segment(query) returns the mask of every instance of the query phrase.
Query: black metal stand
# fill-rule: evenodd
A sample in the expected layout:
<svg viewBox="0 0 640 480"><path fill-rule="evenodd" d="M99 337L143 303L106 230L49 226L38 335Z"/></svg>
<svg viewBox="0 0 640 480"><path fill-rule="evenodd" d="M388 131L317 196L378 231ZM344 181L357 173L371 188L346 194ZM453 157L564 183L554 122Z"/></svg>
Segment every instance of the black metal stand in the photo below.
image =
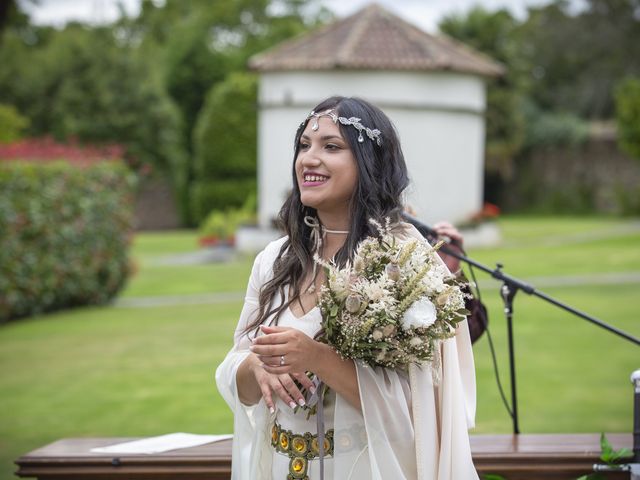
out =
<svg viewBox="0 0 640 480"><path fill-rule="evenodd" d="M507 320L510 368L512 403L513 430L515 434L519 433L516 390L515 358L513 336L513 300L517 292L521 290L529 295L533 295L588 321L635 344L640 346L640 339L639 339L588 314L561 302L538 290L533 286L502 272L503 266L499 262L494 270L459 253L446 245L442 245L439 249L448 255L452 256L467 264L487 273L497 280L502 281L501 295L505 304L505 313ZM438 232L408 214L403 214L405 219L416 227L425 238L436 241L438 237Z"/></svg>
<svg viewBox="0 0 640 480"><path fill-rule="evenodd" d="M513 429L513 433L520 434L518 418L515 364L515 360L513 334L513 300L518 290L511 288L509 284L505 282L501 288L501 294L504 304L504 311L507 323L508 343L510 374L511 398ZM502 268L499 264L497 268Z"/></svg>

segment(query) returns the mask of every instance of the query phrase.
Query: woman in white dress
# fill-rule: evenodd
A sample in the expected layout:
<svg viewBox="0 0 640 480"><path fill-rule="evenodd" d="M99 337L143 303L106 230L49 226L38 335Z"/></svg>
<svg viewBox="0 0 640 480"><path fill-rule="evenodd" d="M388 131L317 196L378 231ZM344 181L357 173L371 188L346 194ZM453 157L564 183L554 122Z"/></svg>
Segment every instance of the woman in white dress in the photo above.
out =
<svg viewBox="0 0 640 480"><path fill-rule="evenodd" d="M249 281L244 305L234 337L233 347L215 373L218 389L234 412L233 479L240 480L321 480L369 479L472 480L478 478L472 463L467 430L473 425L475 410L475 382L473 361L466 321L459 325L456 337L444 342L435 365L402 369L371 368L358 361L342 359L331 347L315 339L320 330L321 316L317 306L319 289L325 280L323 269L314 267L313 254L343 266L363 238L378 234L368 220L390 218L396 225L398 238L421 237L413 227L401 222L401 196L410 181L394 125L380 109L358 98L332 97L320 103L304 120L296 133L291 192L278 215L286 236L268 245L256 258ZM315 389L320 379L327 387L321 409Z"/></svg>

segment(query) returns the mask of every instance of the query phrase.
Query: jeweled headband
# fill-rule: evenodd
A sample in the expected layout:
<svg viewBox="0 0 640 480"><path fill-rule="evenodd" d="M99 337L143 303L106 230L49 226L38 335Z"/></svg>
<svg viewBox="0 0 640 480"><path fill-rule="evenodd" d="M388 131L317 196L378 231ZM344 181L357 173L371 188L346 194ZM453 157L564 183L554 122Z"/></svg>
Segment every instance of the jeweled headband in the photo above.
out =
<svg viewBox="0 0 640 480"><path fill-rule="evenodd" d="M313 111L307 116L306 120L313 118L312 130L317 131L319 127L318 122L318 118L325 116L330 117L335 124L339 122L344 125L353 125L359 132L358 140L360 143L364 142L363 132L365 132L369 139L376 142L379 147L381 145L382 139L380 130L366 127L360 123L361 118L353 117L340 117L335 113L333 109L329 109L323 112L317 113Z"/></svg>

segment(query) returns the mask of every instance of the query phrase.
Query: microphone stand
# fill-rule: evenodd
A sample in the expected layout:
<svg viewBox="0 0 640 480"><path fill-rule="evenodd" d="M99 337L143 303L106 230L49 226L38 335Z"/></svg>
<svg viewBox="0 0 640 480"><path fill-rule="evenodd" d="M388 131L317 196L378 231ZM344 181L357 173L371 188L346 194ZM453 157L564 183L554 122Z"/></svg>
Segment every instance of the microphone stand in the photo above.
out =
<svg viewBox="0 0 640 480"><path fill-rule="evenodd" d="M487 273L497 280L502 282L501 291L501 296L507 321L511 390L513 433L520 434L518 419L517 405L515 363L513 333L513 300L518 291L522 291L527 294L533 295L592 323L633 343L640 346L640 339L639 339L588 314L572 307L538 290L534 286L507 274L503 272L503 266L500 262L496 264L496 268L492 269L458 252L446 245L441 245L440 250L448 255L452 256L465 263ZM430 227L408 214L402 213L403 218L416 227L425 238L435 240L439 239L439 234ZM634 439L634 445L636 440L640 443L640 437Z"/></svg>

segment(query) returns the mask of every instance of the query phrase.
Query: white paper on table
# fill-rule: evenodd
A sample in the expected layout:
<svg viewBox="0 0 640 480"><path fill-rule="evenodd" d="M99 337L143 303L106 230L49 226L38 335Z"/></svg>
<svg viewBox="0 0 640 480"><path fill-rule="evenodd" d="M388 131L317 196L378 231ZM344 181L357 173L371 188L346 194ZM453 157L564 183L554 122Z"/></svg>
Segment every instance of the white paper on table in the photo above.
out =
<svg viewBox="0 0 640 480"><path fill-rule="evenodd" d="M220 435L206 435L183 433L173 433L164 435L116 444L105 447L100 447L92 448L90 452L101 453L127 453L146 454L159 453L177 449L192 447L214 442L228 439L234 436L230 434Z"/></svg>

